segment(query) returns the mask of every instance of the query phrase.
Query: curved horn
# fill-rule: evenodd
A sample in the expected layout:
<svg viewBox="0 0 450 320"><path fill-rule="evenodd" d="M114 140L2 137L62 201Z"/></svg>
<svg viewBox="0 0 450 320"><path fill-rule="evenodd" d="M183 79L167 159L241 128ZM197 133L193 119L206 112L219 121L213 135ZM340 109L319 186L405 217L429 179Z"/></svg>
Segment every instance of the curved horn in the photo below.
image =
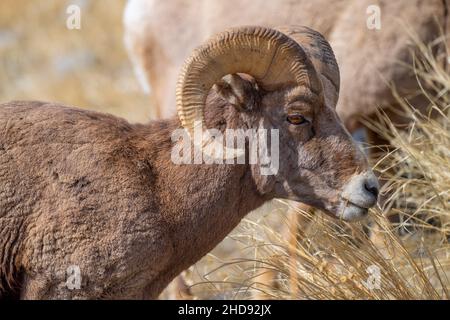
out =
<svg viewBox="0 0 450 320"><path fill-rule="evenodd" d="M281 32L269 28L248 26L231 29L217 35L196 50L186 62L178 81L177 88L177 108L179 117L183 127L192 135L195 125L204 125L204 110L206 98L212 86L225 75L236 73L245 73L253 76L260 86L268 90L275 89L280 86L288 84L305 86L318 95L322 90L321 83L312 64L299 44Z"/></svg>
<svg viewBox="0 0 450 320"><path fill-rule="evenodd" d="M338 65L335 56L331 47L327 40L318 32L307 27L301 26L287 26L285 27L277 27L276 29L285 34L297 42L304 50L313 64L321 79L324 92L324 97L326 102L331 107L336 107L339 95L340 83L340 74Z"/></svg>

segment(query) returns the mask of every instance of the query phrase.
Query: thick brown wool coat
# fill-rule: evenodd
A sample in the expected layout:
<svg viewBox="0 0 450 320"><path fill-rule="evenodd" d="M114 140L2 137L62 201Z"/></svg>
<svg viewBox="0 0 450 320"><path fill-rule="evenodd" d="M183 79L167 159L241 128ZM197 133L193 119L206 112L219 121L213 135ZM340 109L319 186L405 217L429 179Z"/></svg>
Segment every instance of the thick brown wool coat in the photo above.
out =
<svg viewBox="0 0 450 320"><path fill-rule="evenodd" d="M176 166L170 161L171 131L178 126L178 120L156 122L147 126L133 125L112 116L65 107L55 104L14 102L0 106L0 125L2 132L0 143L0 175L2 183L0 190L0 271L3 289L8 290L23 272L27 279L19 279L27 285L22 290L22 298L44 298L48 297L71 298L107 298L110 291L114 298L142 298L143 291L154 297L174 276L199 259L225 237L247 212L259 206L265 199L257 192L245 166ZM66 270L71 265L80 266L83 279L83 291L70 291L65 288ZM169 263L171 268L162 273Z"/></svg>

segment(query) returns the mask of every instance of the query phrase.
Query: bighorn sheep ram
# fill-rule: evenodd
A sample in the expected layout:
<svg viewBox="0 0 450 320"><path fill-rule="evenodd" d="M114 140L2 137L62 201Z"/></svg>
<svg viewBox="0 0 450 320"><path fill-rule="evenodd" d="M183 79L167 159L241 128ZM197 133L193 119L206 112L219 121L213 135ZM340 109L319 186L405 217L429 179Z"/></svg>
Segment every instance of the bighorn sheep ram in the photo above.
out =
<svg viewBox="0 0 450 320"><path fill-rule="evenodd" d="M377 182L364 157L338 118L335 109L339 85L339 71L331 49L321 34L306 28L296 29L297 41L274 29L251 26L235 28L218 34L196 50L183 68L177 87L178 118L151 122L146 125L134 125L113 116L42 102L11 102L0 106L0 275L3 298L16 297L31 299L155 298L175 276L201 258L225 237L247 213L275 197L291 199L312 205L335 217L351 221L364 217L377 200ZM181 128L192 134L196 120L218 130L243 128L278 129L280 162L278 174L263 176L257 164L174 164L171 160L172 149L178 142L171 139L174 129ZM80 270L81 285L79 289L66 287L66 272L71 266Z"/></svg>

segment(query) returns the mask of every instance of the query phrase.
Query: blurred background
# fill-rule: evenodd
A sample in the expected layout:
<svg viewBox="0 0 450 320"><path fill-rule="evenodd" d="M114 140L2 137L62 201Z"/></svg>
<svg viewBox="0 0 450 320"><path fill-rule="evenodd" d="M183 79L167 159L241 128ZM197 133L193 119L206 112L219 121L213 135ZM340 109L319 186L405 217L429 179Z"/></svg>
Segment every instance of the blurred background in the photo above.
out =
<svg viewBox="0 0 450 320"><path fill-rule="evenodd" d="M36 100L55 101L70 105L111 113L134 122L147 122L151 116L150 99L143 94L135 78L123 44L123 35L122 16L126 0L70 0L44 0L40 1L20 0L1 0L0 5L0 102L31 99ZM81 30L66 28L66 21L69 16L66 11L71 4L77 4L82 9Z"/></svg>

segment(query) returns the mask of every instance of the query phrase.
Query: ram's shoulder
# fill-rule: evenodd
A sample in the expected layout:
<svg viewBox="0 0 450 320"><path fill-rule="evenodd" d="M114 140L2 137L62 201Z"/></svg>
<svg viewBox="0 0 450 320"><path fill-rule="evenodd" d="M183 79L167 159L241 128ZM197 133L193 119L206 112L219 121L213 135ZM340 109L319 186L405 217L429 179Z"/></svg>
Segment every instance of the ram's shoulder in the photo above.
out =
<svg viewBox="0 0 450 320"><path fill-rule="evenodd" d="M84 177L111 179L121 171L125 182L139 179L148 168L147 160L140 156L134 142L136 138L136 126L131 124L124 120L111 115L70 107L59 104L40 102L19 102L0 105L0 157L7 167L16 166L32 175L59 177L66 176L65 180L76 181Z"/></svg>
<svg viewBox="0 0 450 320"><path fill-rule="evenodd" d="M119 139L133 131L133 126L123 119L111 115L64 105L56 103L49 103L37 101L15 101L0 105L0 129L4 131L3 139L4 143L27 142L35 144L40 142L65 143L104 143L108 141Z"/></svg>

